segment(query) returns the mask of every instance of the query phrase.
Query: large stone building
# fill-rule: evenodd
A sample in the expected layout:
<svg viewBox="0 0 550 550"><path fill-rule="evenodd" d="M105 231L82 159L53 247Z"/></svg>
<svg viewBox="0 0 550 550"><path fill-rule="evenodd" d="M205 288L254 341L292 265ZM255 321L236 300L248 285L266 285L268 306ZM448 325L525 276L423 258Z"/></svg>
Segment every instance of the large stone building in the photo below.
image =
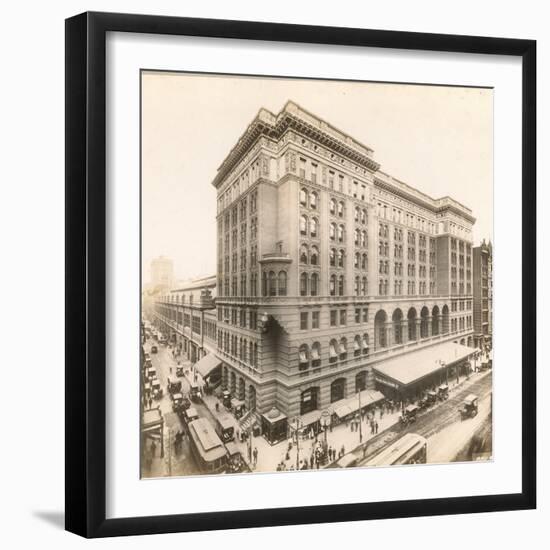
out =
<svg viewBox="0 0 550 550"><path fill-rule="evenodd" d="M490 240L487 244L484 239L480 246L473 248L473 304L474 340L476 347L482 348L486 346L491 346L492 342L492 247Z"/></svg>
<svg viewBox="0 0 550 550"><path fill-rule="evenodd" d="M391 396L411 397L429 384L442 380L472 354L473 336L472 311L472 226L475 220L470 209L449 197L434 199L381 171L373 150L289 101L277 116L262 108L220 166L213 183L217 190L217 356L222 365L222 384L258 414L291 417L300 416L306 424L363 390L376 389Z"/></svg>

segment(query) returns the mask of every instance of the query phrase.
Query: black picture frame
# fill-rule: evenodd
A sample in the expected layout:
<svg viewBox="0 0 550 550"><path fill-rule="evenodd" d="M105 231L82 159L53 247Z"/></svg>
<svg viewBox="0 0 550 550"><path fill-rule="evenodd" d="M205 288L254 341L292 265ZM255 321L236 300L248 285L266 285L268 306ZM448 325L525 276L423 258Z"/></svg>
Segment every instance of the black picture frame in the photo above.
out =
<svg viewBox="0 0 550 550"><path fill-rule="evenodd" d="M84 13L66 20L66 402L66 530L87 537L98 537L317 523L530 509L536 506L536 100L536 41L526 40L281 24L108 13ZM110 31L275 41L503 55L520 57L522 61L523 118L522 123L522 300L522 489L521 493L451 498L301 507L106 519L106 360L106 150L106 33Z"/></svg>

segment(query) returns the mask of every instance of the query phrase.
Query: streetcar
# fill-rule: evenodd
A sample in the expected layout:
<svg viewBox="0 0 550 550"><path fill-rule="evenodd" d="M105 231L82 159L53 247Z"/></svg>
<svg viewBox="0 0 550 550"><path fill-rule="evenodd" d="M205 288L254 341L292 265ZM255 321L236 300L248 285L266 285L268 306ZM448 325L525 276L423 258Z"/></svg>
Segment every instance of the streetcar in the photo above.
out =
<svg viewBox="0 0 550 550"><path fill-rule="evenodd" d="M188 428L189 434L190 448L197 465L202 473L211 474L226 472L228 461L228 455L227 450L209 421L205 418L201 417L189 423Z"/></svg>
<svg viewBox="0 0 550 550"><path fill-rule="evenodd" d="M415 433L408 433L384 449L379 453L364 463L364 466L388 466L395 465L424 464L427 460L427 439Z"/></svg>

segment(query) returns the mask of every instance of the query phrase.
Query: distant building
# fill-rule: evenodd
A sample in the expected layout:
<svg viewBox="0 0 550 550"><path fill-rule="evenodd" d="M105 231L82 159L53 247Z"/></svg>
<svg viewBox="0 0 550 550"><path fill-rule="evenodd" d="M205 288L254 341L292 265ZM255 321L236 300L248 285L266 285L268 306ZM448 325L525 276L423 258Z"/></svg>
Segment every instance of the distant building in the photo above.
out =
<svg viewBox="0 0 550 550"><path fill-rule="evenodd" d="M490 241L487 244L484 239L480 246L473 248L473 288L474 310L474 339L476 347L481 347L484 345L492 345L492 294L493 290L492 283L492 245Z"/></svg>
<svg viewBox="0 0 550 550"><path fill-rule="evenodd" d="M151 270L150 275L151 283L150 283L153 288L158 288L167 289L171 288L174 282L174 273L173 260L163 256L156 258L151 261Z"/></svg>

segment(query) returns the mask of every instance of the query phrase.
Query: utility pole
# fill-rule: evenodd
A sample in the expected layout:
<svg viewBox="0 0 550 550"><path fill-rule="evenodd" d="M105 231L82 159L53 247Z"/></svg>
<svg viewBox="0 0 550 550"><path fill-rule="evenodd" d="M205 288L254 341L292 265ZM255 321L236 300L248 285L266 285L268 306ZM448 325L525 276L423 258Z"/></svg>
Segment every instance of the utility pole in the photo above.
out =
<svg viewBox="0 0 550 550"><path fill-rule="evenodd" d="M361 389L358 393L359 411L359 442L362 443L362 418L361 399Z"/></svg>

